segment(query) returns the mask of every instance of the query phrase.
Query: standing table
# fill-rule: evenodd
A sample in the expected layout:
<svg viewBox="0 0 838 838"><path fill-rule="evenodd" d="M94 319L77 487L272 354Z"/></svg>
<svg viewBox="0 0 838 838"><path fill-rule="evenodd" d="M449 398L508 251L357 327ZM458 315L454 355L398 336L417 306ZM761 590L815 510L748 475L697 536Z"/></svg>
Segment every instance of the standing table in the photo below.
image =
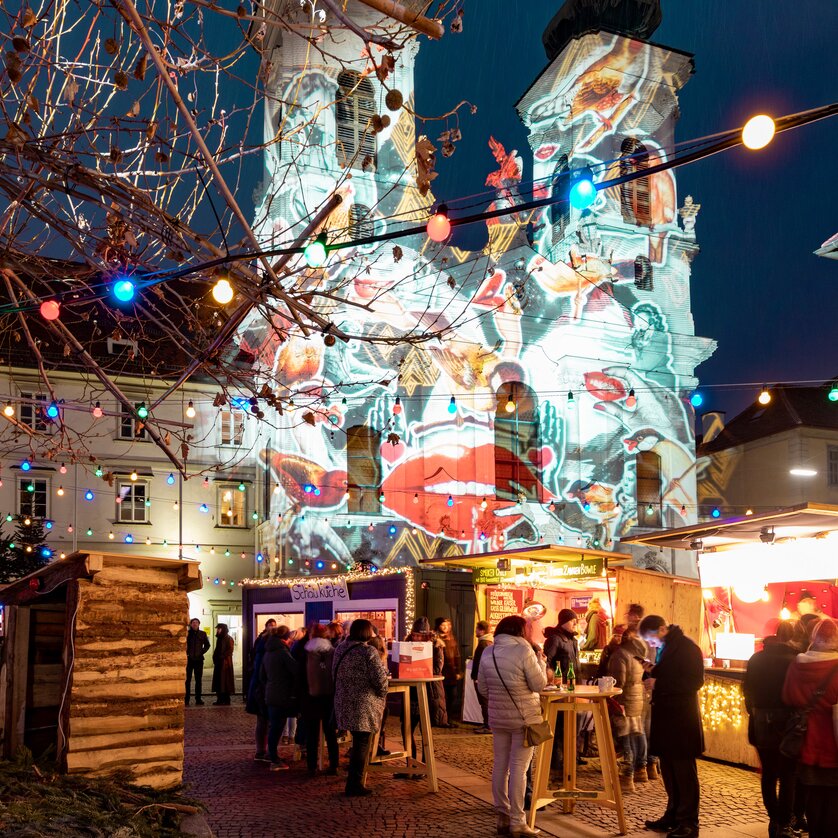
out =
<svg viewBox="0 0 838 838"><path fill-rule="evenodd" d="M390 678L387 695L399 695L403 696L402 733L405 750L393 751L387 756L377 756L379 732L375 732L372 738L364 780L367 772L375 772L396 773L405 771L405 764L407 773L426 776L430 791L437 792L438 788L427 689L429 683L443 680L443 676L435 676L428 678ZM423 742L425 762L412 756L411 738L410 688L415 687L417 692L419 713L419 728ZM392 763L405 759L405 763Z"/></svg>
<svg viewBox="0 0 838 838"><path fill-rule="evenodd" d="M540 695L544 719L550 722L551 729L555 731L559 712L563 714L563 774L561 786L554 789L548 788L554 740L550 739L538 746L536 752L532 800L528 820L529 826L534 827L537 810L557 800L561 800L564 813L573 812L575 800L584 800L615 809L617 813L620 835L626 834L626 823L622 800L615 750L607 708L607 698L621 694L620 688L601 692L596 686L578 685L573 693L556 690L544 690ZM583 790L576 787L577 751L577 715L581 712L593 712L603 783L601 790Z"/></svg>

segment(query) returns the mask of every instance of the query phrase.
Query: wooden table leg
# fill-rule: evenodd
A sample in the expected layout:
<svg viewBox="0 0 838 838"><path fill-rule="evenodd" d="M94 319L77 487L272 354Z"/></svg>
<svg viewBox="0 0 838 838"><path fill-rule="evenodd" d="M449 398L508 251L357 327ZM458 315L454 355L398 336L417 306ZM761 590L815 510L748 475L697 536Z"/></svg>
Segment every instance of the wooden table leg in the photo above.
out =
<svg viewBox="0 0 838 838"><path fill-rule="evenodd" d="M408 756L406 760L406 764L409 770L412 764L413 757L411 743L411 724L412 720L410 706L410 693L408 689L407 691L402 692L403 700L402 726L403 750L407 752Z"/></svg>
<svg viewBox="0 0 838 838"><path fill-rule="evenodd" d="M419 683L417 689L419 712L420 728L424 750L424 759L430 790L438 793L438 782L436 774L433 740L426 683Z"/></svg>
<svg viewBox="0 0 838 838"><path fill-rule="evenodd" d="M605 700L592 701L595 727L605 790L607 798L613 802L618 818L619 834L624 835L627 830L625 815L623 807L621 788L617 764L616 752Z"/></svg>
<svg viewBox="0 0 838 838"><path fill-rule="evenodd" d="M563 773L563 788L569 790L576 790L577 756L577 716L575 700L568 702L564 711ZM574 802L572 798L563 800L562 808L565 813L572 813L574 809Z"/></svg>
<svg viewBox="0 0 838 838"><path fill-rule="evenodd" d="M533 772L531 803L527 822L530 828L534 828L539 801L547 796L547 792L549 781L549 775L555 738L551 738L537 746L535 753L535 766ZM547 704L546 718L555 734L557 728L557 706L554 701Z"/></svg>

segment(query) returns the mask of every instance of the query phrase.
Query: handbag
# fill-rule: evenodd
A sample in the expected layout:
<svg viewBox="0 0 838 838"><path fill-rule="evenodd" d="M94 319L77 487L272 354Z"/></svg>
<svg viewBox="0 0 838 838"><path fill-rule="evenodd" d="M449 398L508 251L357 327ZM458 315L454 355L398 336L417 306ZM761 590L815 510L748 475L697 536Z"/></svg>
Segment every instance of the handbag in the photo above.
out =
<svg viewBox="0 0 838 838"><path fill-rule="evenodd" d="M782 755L795 760L799 759L805 742L808 729L808 718L811 711L824 694L830 681L838 670L837 664L819 684L805 707L794 710L790 717L780 743L779 750ZM833 719L835 719L835 712L833 708Z"/></svg>
<svg viewBox="0 0 838 838"><path fill-rule="evenodd" d="M523 744L527 747L531 747L539 745L553 738L553 732L548 721L544 720L534 724L527 724L525 718L518 705L504 681L497 664L494 649L492 651L492 657L495 668L500 680L510 699L524 722L523 736Z"/></svg>

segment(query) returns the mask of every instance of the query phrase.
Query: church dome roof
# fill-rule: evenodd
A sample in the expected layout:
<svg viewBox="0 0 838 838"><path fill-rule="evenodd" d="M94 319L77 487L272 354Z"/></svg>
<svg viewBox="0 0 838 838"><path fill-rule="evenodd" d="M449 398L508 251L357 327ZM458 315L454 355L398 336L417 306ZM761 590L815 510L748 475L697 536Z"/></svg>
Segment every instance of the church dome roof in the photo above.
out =
<svg viewBox="0 0 838 838"><path fill-rule="evenodd" d="M604 30L626 35L637 39L646 40L652 35L663 19L659 0L567 0L550 22L542 35L542 39L549 62L553 60L570 41L586 33Z"/></svg>

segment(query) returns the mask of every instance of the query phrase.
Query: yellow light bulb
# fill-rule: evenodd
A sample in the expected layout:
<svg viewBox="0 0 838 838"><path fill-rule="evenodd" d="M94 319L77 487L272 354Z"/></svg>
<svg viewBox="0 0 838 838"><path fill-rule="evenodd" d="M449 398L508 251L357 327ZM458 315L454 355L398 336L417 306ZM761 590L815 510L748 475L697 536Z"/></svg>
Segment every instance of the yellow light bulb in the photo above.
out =
<svg viewBox="0 0 838 838"><path fill-rule="evenodd" d="M516 407L515 403L510 395L505 406L506 413L511 413L515 411Z"/></svg>
<svg viewBox="0 0 838 838"><path fill-rule="evenodd" d="M768 145L772 140L776 130L775 122L769 115L761 114L751 118L745 125L742 131L742 141L746 148L753 150L758 150Z"/></svg>
<svg viewBox="0 0 838 838"><path fill-rule="evenodd" d="M3 410L3 412L6 417L10 417L14 416L15 411L14 407L11 402L7 402Z"/></svg>
<svg viewBox="0 0 838 838"><path fill-rule="evenodd" d="M234 293L231 283L230 283L228 278L224 277L219 279L213 287L212 291L212 295L216 302L220 304L225 305L233 299Z"/></svg>
<svg viewBox="0 0 838 838"><path fill-rule="evenodd" d="M767 405L771 402L772 398L771 394L765 386L764 386L758 397L758 403L763 406Z"/></svg>
<svg viewBox="0 0 838 838"><path fill-rule="evenodd" d="M59 496L63 496L65 492L63 488L63 486L59 486L59 488L57 490L57 495Z"/></svg>
<svg viewBox="0 0 838 838"><path fill-rule="evenodd" d="M186 417L190 419L195 418L196 414L196 410L195 410L193 402L190 400L186 409L185 413Z"/></svg>
<svg viewBox="0 0 838 838"><path fill-rule="evenodd" d="M115 537L113 532L111 531L108 536L109 540L114 540Z"/></svg>
<svg viewBox="0 0 838 838"><path fill-rule="evenodd" d="M130 475L130 480L133 482L137 481L138 477L138 475L136 471L132 471Z"/></svg>
<svg viewBox="0 0 838 838"><path fill-rule="evenodd" d="M780 619L787 622L791 617L791 612L788 608L784 606L780 612Z"/></svg>

